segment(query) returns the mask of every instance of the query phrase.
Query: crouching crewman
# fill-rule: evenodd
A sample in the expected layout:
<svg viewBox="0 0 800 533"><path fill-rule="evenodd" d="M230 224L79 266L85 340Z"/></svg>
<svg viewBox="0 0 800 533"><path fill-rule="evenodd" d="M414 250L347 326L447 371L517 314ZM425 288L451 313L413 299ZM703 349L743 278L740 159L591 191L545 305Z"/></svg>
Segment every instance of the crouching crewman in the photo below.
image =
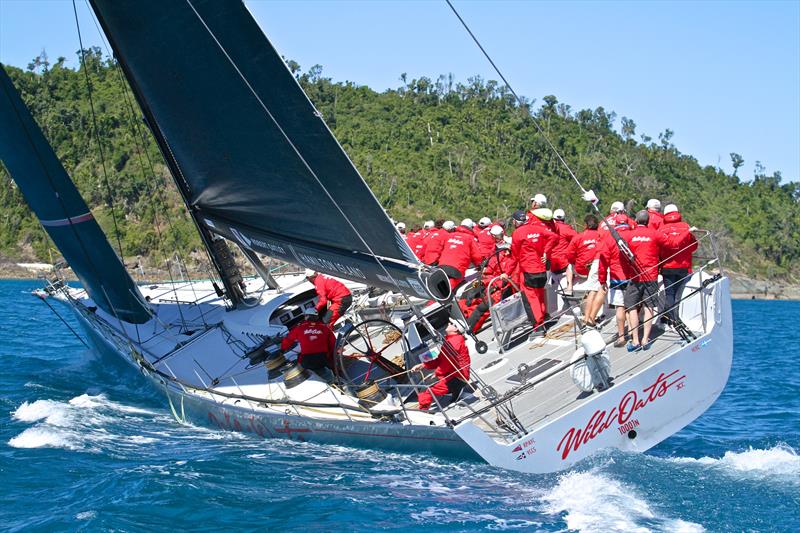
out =
<svg viewBox="0 0 800 533"><path fill-rule="evenodd" d="M412 373L425 368L434 372L438 380L432 387L418 393L419 410L428 410L433 400L433 396L441 397L448 394L452 395L453 400L457 399L464 387L468 384L471 358L461 327L451 322L447 327L445 339L438 357L418 364L411 369Z"/></svg>
<svg viewBox="0 0 800 533"><path fill-rule="evenodd" d="M281 343L281 348L289 360L297 356L297 363L304 368L313 371L326 379L331 376L329 370L334 369L333 353L335 348L336 338L329 326L320 320L316 309L310 307L304 310L304 319L289 330L286 336Z"/></svg>

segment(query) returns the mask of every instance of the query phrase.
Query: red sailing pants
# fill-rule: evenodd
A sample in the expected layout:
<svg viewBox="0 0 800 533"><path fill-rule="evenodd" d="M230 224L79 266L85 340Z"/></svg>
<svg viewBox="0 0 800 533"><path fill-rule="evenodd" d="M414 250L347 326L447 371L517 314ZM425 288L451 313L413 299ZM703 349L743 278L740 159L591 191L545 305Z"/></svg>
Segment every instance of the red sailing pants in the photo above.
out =
<svg viewBox="0 0 800 533"><path fill-rule="evenodd" d="M457 378L453 378L449 380L439 379L434 385L427 389L418 393L419 410L428 410L433 401L433 395L440 397L448 394L452 394L455 396L461 391L466 383L464 381Z"/></svg>

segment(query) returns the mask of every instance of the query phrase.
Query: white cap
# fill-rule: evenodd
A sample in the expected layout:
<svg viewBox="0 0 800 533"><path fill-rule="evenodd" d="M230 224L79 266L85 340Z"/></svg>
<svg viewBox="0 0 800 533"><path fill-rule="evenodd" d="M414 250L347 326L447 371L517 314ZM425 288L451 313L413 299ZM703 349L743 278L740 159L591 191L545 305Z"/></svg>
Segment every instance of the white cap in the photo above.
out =
<svg viewBox="0 0 800 533"><path fill-rule="evenodd" d="M661 204L660 200L656 199L649 199L647 202L646 207L649 209L659 209L661 208Z"/></svg>
<svg viewBox="0 0 800 533"><path fill-rule="evenodd" d="M491 235L497 237L503 235L504 232L502 227L498 225L495 225L491 227L490 232Z"/></svg>
<svg viewBox="0 0 800 533"><path fill-rule="evenodd" d="M616 201L611 204L610 211L612 213L624 212L625 208L624 204L620 201Z"/></svg>
<svg viewBox="0 0 800 533"><path fill-rule="evenodd" d="M429 220L425 222L423 226L424 229L432 229L435 225L434 221L433 220Z"/></svg>
<svg viewBox="0 0 800 533"><path fill-rule="evenodd" d="M474 223L472 219L468 218L466 218L461 221L461 226L465 226L467 227L472 228L474 227Z"/></svg>
<svg viewBox="0 0 800 533"><path fill-rule="evenodd" d="M317 272L311 269L305 269L305 271L304 273L306 278L315 276L317 273Z"/></svg>
<svg viewBox="0 0 800 533"><path fill-rule="evenodd" d="M553 218L557 220L562 220L562 222L565 218L565 211L562 209L556 209L553 213Z"/></svg>
<svg viewBox="0 0 800 533"><path fill-rule="evenodd" d="M535 202L540 207L544 207L547 203L547 198L544 194L538 193L540 194L536 194L531 198L531 202Z"/></svg>
<svg viewBox="0 0 800 533"><path fill-rule="evenodd" d="M455 228L455 224L452 220L448 220L443 223L442 228L443 229L447 231L451 231Z"/></svg>
<svg viewBox="0 0 800 533"><path fill-rule="evenodd" d="M664 216L665 215L673 212L677 212L679 211L676 205L674 204L669 204L667 205L666 205L663 211Z"/></svg>
<svg viewBox="0 0 800 533"><path fill-rule="evenodd" d="M406 224L403 222L398 222L396 225L396 226L398 230L402 230L406 229Z"/></svg>
<svg viewBox="0 0 800 533"><path fill-rule="evenodd" d="M479 221L478 223L479 227L484 228L490 225L492 220L488 217L482 217Z"/></svg>

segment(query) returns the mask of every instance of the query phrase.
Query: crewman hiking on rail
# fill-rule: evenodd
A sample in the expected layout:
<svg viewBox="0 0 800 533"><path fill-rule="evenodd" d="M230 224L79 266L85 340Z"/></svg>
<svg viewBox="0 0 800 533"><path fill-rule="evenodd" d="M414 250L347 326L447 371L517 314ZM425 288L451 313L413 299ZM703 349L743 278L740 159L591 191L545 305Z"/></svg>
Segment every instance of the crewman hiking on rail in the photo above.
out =
<svg viewBox="0 0 800 533"><path fill-rule="evenodd" d="M434 385L418 393L419 410L428 410L433 401L433 396L439 397L450 394L453 400L457 399L469 381L471 360L469 350L460 326L452 322L446 328L444 343L437 357L430 359L426 359L411 368L411 372L420 371L424 368L433 371L438 380Z"/></svg>
<svg viewBox="0 0 800 533"><path fill-rule="evenodd" d="M314 284L318 298L316 309L324 323L332 325L343 315L352 304L352 296L350 290L342 283L330 277L318 273L308 268L305 272L306 279Z"/></svg>

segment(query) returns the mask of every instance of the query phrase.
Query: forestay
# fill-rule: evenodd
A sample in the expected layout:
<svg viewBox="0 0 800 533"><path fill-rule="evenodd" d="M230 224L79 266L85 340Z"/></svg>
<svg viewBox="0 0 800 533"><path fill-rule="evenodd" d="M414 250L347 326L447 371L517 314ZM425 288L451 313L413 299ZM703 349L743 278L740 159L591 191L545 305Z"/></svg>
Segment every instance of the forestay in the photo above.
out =
<svg viewBox="0 0 800 533"><path fill-rule="evenodd" d="M28 110L4 69L0 66L0 157L28 203L94 302L111 315L131 323L143 323L150 319L150 314L141 295L85 203Z"/></svg>
<svg viewBox="0 0 800 533"><path fill-rule="evenodd" d="M166 158L173 158L176 179L198 221L210 230L257 252L337 276L428 297L418 272L420 264L270 42L242 3L199 0L166 3L110 0L90 0L137 97L161 142Z"/></svg>

